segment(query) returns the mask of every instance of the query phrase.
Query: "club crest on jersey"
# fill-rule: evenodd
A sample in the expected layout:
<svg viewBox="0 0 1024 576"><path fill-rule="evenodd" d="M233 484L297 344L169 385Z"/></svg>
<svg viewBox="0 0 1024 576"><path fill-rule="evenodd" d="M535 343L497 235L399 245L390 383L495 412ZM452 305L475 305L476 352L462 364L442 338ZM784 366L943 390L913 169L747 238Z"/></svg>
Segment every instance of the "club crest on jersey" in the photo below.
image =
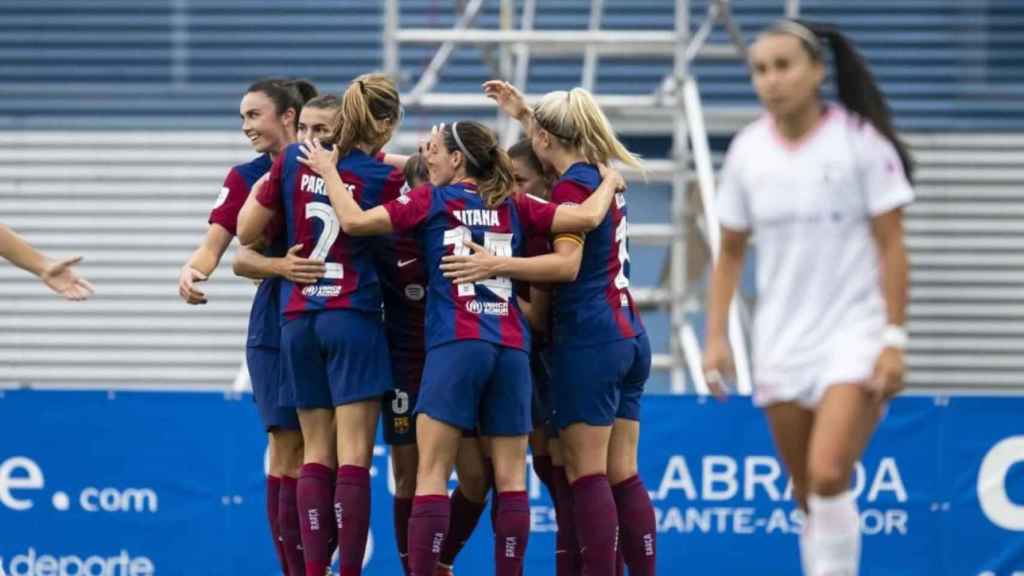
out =
<svg viewBox="0 0 1024 576"><path fill-rule="evenodd" d="M468 209L466 210L453 210L452 214L458 221L467 226L499 226L498 210L474 209Z"/></svg>
<svg viewBox="0 0 1024 576"><path fill-rule="evenodd" d="M221 207L226 201L230 193L230 189L225 186L221 190L215 202L214 209Z"/></svg>

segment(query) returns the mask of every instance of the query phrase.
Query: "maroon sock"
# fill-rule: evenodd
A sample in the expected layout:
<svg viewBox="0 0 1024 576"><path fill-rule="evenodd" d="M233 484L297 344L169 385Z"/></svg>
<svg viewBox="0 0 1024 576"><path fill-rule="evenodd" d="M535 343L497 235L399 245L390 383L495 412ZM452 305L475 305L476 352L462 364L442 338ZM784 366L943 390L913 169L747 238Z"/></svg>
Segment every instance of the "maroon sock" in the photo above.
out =
<svg viewBox="0 0 1024 576"><path fill-rule="evenodd" d="M288 575L288 569L284 547L281 535L279 518L280 502L281 478L269 474L266 478L266 506L268 519L274 546L283 574Z"/></svg>
<svg viewBox="0 0 1024 576"><path fill-rule="evenodd" d="M396 543L403 570L406 576L410 575L408 544L408 539L409 523L413 502L412 498L407 498L395 497L393 500L393 517Z"/></svg>
<svg viewBox="0 0 1024 576"><path fill-rule="evenodd" d="M345 465L337 469L336 486L334 500L335 514L338 530L338 544L340 552L340 576L361 576L369 528L371 495L369 469L357 466Z"/></svg>
<svg viewBox="0 0 1024 576"><path fill-rule="evenodd" d="M534 455L533 460L533 469L538 478L544 485L554 500L554 496L552 486L552 469L553 467L551 457L546 454L541 455Z"/></svg>
<svg viewBox="0 0 1024 576"><path fill-rule="evenodd" d="M577 576L581 573L582 563L576 534L572 491L563 466L553 466L551 475L553 490L552 494L555 501L557 527L556 546L556 576Z"/></svg>
<svg viewBox="0 0 1024 576"><path fill-rule="evenodd" d="M528 495L524 490L517 492L503 492L498 495L498 509L495 536L495 550L496 576L518 576L522 570L522 566L530 530L530 509Z"/></svg>
<svg viewBox="0 0 1024 576"><path fill-rule="evenodd" d="M332 479L334 475L329 468L320 464L312 463L302 466L297 486L297 497L306 576L323 576L330 564L333 551L330 547L330 543L333 539L332 534L337 532L332 507L333 494L332 490Z"/></svg>
<svg viewBox="0 0 1024 576"><path fill-rule="evenodd" d="M456 557L472 534L486 506L486 501L482 503L472 502L465 497L460 488L456 488L450 499L450 522L447 536L439 559L440 563L451 567Z"/></svg>
<svg viewBox="0 0 1024 576"><path fill-rule="evenodd" d="M620 548L629 567L630 576L651 576L655 574L656 556L656 521L653 507L647 490L639 476L634 476L616 485L613 490L621 533Z"/></svg>
<svg viewBox="0 0 1024 576"><path fill-rule="evenodd" d="M616 538L618 530L618 523L616 507L607 476L603 474L595 474L579 478L572 484L574 511L577 533L581 545L584 572L589 576L615 576Z"/></svg>
<svg viewBox="0 0 1024 576"><path fill-rule="evenodd" d="M445 539L449 525L450 505L448 497L443 495L415 496L409 523L409 561L412 576L433 576Z"/></svg>
<svg viewBox="0 0 1024 576"><path fill-rule="evenodd" d="M287 564L286 574L290 576L304 576L304 561L300 521L297 499L297 480L286 476L281 479L279 499L279 514L278 519L282 548Z"/></svg>
<svg viewBox="0 0 1024 576"><path fill-rule="evenodd" d="M498 508L497 495L497 491L494 487L494 474L493 459L485 456L483 460L484 466L484 472L491 498L490 516L491 520L492 532L496 529L496 517Z"/></svg>

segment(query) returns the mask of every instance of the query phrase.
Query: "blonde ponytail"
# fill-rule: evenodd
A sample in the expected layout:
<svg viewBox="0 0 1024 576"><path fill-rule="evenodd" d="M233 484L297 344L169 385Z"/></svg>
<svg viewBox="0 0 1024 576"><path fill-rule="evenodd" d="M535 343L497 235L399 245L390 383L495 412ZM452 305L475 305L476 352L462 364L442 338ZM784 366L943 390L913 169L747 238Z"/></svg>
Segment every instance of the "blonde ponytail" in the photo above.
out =
<svg viewBox="0 0 1024 576"><path fill-rule="evenodd" d="M546 94L534 110L534 116L540 126L558 139L565 145L576 150L592 164L607 163L611 160L618 160L643 172L644 167L639 158L625 147L618 139L607 118L589 91L578 87L568 91L557 91Z"/></svg>

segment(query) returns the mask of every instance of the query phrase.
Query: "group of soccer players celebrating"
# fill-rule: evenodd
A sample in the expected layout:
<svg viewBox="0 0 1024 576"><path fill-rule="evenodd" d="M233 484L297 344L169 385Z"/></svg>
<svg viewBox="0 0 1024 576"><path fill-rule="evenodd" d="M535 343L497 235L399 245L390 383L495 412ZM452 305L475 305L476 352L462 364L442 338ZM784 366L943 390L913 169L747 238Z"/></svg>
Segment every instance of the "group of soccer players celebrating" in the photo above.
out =
<svg viewBox="0 0 1024 576"><path fill-rule="evenodd" d="M417 156L404 157L381 152L400 124L402 109L397 88L387 76L366 73L352 81L341 97L319 96L308 81L262 79L248 88L240 105L243 130L260 156L230 170L211 216L207 236L180 273L179 294L190 304L207 302L198 283L208 278L235 235L242 246L234 263L235 273L261 281L251 311L246 356L256 402L269 436L268 517L284 573L324 575L337 547L343 576L361 574L370 520L370 470L378 418L393 449L395 540L407 574L447 574L491 497L496 574L520 575L531 524L525 477L526 455L532 438L535 469L557 502L559 574L616 574L626 562L634 575L654 572L655 536L653 508L637 472L639 400L650 369L650 347L629 289L625 183L610 161L642 165L618 140L592 96L582 89L548 94L535 108L528 107L517 90L503 81L486 82L483 90L524 126L530 138L506 152L491 129L473 120L437 125ZM448 481L455 468L460 486L449 496Z"/></svg>
<svg viewBox="0 0 1024 576"><path fill-rule="evenodd" d="M531 524L525 480L526 450L555 503L558 532L554 561L558 575L655 574L656 532L654 509L637 471L640 401L651 366L651 348L631 293L625 184L612 161L643 170L643 164L621 144L591 94L581 88L551 92L529 107L518 89L499 79L482 85L501 111L522 124L528 137L506 152L491 129L473 120L436 125L417 156L407 157L383 153L403 118L399 92L390 77L368 73L353 80L341 96L319 96L309 82L267 78L250 86L241 100L242 129L260 156L229 171L205 238L182 270L178 292L190 305L207 302L198 284L209 277L235 235L241 243L234 272L260 281L250 318L246 357L257 404L269 436L268 517L284 574L323 576L338 548L342 576L361 574L370 520L370 473L378 419L393 450L395 540L407 575L447 574L491 497L495 574L520 575ZM758 394L810 522L802 546L807 574L856 574L859 549L856 509L848 491L850 472L882 413L883 403L902 386L906 268L900 208L911 200L908 156L893 132L885 102L862 62L839 32L788 19L763 33L750 51L754 85L768 113L735 139L725 165L719 209L723 225L723 256L714 270L704 371L717 391L730 364L724 322L751 231L760 231L759 296L754 352ZM823 103L824 43L832 46L842 105ZM460 485L449 497L448 484L454 468Z"/></svg>

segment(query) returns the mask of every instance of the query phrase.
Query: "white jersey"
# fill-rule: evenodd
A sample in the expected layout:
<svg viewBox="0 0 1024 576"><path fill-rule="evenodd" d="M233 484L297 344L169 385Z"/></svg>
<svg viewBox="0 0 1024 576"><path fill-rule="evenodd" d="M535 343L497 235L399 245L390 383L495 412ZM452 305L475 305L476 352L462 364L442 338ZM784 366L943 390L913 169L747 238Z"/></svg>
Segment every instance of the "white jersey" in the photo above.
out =
<svg viewBox="0 0 1024 576"><path fill-rule="evenodd" d="M858 348L879 343L887 319L879 271L880 257L871 232L871 218L912 202L914 195L894 146L866 121L838 106L830 105L817 128L798 143L784 142L767 114L741 131L732 142L722 170L718 195L718 211L722 226L739 231L752 231L756 240L758 302L755 316L753 355L756 384L781 385L796 372L816 367L834 378L855 377L827 366L839 362Z"/></svg>

